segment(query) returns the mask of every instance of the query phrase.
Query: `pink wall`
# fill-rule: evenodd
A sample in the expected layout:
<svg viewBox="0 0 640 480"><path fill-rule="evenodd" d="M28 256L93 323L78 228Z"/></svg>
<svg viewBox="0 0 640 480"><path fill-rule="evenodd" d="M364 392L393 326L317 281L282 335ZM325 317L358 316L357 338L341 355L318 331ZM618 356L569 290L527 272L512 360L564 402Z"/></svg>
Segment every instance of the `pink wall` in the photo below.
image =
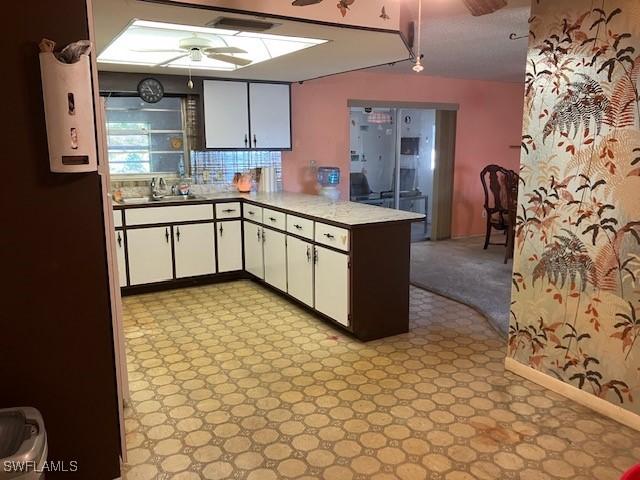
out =
<svg viewBox="0 0 640 480"><path fill-rule="evenodd" d="M454 188L453 235L457 237L484 233L484 220L482 216L483 194L478 174L486 164L495 163L518 170L521 152L508 146L520 144L523 106L523 86L518 84L452 79L413 74L388 74L364 72L354 72L294 85L292 90L293 150L283 155L284 190L295 192L315 192L315 179L310 171L309 164L311 160L317 161L319 166L339 166L343 174L342 198L348 198L349 145L348 100L408 101L413 102L449 103L459 104L456 150Z"/></svg>

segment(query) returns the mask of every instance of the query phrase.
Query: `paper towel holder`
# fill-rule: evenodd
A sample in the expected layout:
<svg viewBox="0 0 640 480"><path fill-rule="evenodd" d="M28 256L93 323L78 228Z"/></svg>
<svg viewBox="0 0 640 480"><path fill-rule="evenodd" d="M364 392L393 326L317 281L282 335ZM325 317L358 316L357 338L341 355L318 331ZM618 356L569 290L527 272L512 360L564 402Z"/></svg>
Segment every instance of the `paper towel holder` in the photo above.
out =
<svg viewBox="0 0 640 480"><path fill-rule="evenodd" d="M97 155L92 81L89 54L82 54L76 63L64 63L58 60L53 52L39 52L43 96L49 154L50 170L56 173L79 173L97 171Z"/></svg>

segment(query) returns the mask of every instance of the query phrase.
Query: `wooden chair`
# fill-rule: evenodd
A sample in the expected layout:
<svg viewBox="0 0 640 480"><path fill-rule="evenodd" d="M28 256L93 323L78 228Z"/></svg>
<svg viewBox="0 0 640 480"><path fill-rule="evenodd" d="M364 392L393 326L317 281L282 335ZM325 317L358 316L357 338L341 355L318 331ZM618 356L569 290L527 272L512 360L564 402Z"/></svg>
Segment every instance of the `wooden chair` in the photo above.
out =
<svg viewBox="0 0 640 480"><path fill-rule="evenodd" d="M513 258L515 244L517 207L518 197L518 191L520 179L519 175L509 169L509 173L506 179L507 181L507 208L508 212L507 216L506 245L506 249L504 263L506 264L508 260Z"/></svg>
<svg viewBox="0 0 640 480"><path fill-rule="evenodd" d="M507 184L510 171L498 165L488 165L482 171L480 175L485 197L484 206L487 222L484 249L486 250L489 245L501 245L506 246L508 242L502 243L490 243L492 228L506 233L508 226L507 218L509 211L507 207Z"/></svg>

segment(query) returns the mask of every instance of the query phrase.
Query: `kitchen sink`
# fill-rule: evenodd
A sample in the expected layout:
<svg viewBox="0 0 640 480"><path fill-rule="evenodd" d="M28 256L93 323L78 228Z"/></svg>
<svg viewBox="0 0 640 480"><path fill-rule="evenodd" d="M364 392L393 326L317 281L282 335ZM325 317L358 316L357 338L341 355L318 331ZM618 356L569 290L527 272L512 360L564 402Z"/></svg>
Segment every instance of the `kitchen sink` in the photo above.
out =
<svg viewBox="0 0 640 480"><path fill-rule="evenodd" d="M134 197L126 198L122 199L119 203L124 204L135 204L156 203L173 202L177 202L200 199L195 195L172 195L170 196L165 196L160 198L144 197Z"/></svg>

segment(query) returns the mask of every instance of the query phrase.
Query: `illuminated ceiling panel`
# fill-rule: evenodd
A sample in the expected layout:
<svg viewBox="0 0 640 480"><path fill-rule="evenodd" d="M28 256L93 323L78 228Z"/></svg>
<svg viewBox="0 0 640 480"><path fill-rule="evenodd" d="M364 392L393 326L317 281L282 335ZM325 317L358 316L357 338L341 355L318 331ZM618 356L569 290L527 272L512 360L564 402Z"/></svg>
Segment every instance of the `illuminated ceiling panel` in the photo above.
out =
<svg viewBox="0 0 640 480"><path fill-rule="evenodd" d="M98 57L98 63L175 68L185 68L222 71L233 71L245 66L258 64L275 58L325 43L327 40L239 31L138 20L133 20L109 45Z"/></svg>

